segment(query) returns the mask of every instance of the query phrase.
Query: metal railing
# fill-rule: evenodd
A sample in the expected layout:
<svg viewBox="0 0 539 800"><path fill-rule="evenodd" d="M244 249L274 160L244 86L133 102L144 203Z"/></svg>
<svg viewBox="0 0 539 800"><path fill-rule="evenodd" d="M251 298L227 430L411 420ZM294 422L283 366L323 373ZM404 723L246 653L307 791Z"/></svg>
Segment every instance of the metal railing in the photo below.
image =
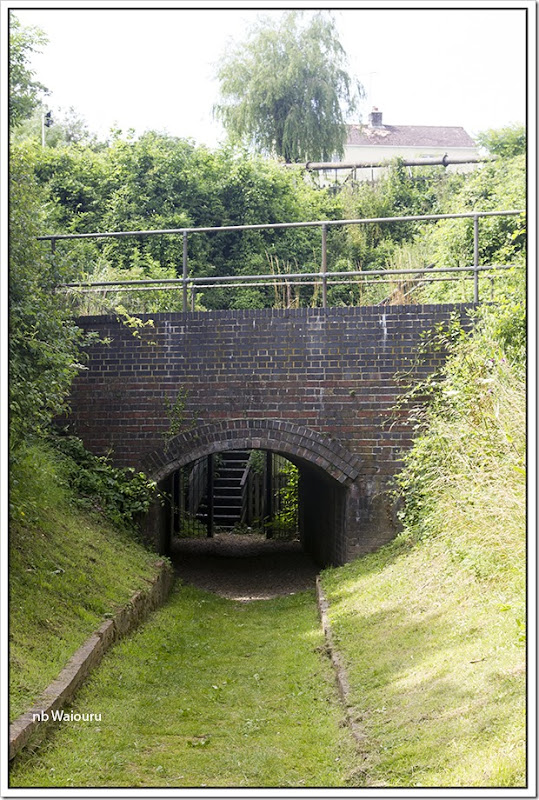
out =
<svg viewBox="0 0 539 800"><path fill-rule="evenodd" d="M52 234L36 237L42 241L50 241L53 255L56 250L56 242L65 240L174 235L182 237L182 277L177 278L105 281L83 281L63 284L61 288L93 291L110 287L113 291L152 290L181 286L183 311L188 311L188 291L191 287L192 307L194 311L195 295L197 290L227 286L231 288L250 286L295 285L307 285L320 284L322 288L322 307L327 308L327 292L328 284L356 283L360 279L425 273L425 267L403 269L328 271L327 250L327 232L331 226L382 224L400 222L431 221L451 219L473 219L473 265L462 267L429 268L429 276L438 273L469 273L474 282L474 302L479 302L479 274L485 271L510 269L513 265L479 265L479 219L487 217L523 215L525 210L479 211L460 213L336 220L322 220L298 222L221 226L217 227L189 227L168 229L68 234ZM319 272L198 277L188 276L188 236L193 235L235 231L271 230L320 226L322 234L321 255L321 268Z"/></svg>

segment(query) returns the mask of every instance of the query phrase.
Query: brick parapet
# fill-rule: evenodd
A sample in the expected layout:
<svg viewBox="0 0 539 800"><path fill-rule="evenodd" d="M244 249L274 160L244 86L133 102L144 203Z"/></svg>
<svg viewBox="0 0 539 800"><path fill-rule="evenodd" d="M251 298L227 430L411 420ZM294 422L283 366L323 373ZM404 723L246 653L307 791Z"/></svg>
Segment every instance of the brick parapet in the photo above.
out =
<svg viewBox="0 0 539 800"><path fill-rule="evenodd" d="M443 362L444 354L432 351L419 363L416 356L422 333L455 314L466 319L470 305L406 306L323 309L265 309L145 315L141 320L153 319L154 326L141 328L139 338L112 316L82 318L80 325L110 339L110 344L94 345L89 351L88 369L74 381L69 423L93 451L106 452L112 448L117 463L139 467L144 457L161 446L171 422L167 409L181 391L185 394L184 429L196 429L219 420L242 419L287 420L325 436L334 436L345 448L362 457L374 448L383 448L392 461L402 441L409 439L404 418L396 423L392 408L403 387L396 374L409 371L412 380L428 375ZM387 430L393 422L392 437L387 439Z"/></svg>

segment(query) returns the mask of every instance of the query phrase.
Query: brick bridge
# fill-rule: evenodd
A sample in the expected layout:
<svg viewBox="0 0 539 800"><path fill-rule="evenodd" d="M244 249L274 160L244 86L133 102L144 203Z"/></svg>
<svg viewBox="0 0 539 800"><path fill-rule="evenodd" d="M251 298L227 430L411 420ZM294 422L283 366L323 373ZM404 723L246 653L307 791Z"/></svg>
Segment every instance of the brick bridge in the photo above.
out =
<svg viewBox="0 0 539 800"><path fill-rule="evenodd" d="M323 564L341 564L390 540L397 531L395 511L388 492L391 478L398 472L402 453L411 445L406 409L391 410L403 388L398 376L408 372L417 381L442 365L444 355L436 350L416 357L422 334L456 314L464 323L472 305L443 305L218 311L146 315L155 324L138 328L138 334L112 316L80 318L80 327L96 331L109 342L91 346L87 370L79 375L73 385L69 426L95 454L112 451L115 464L139 468L164 485L178 469L200 457L227 450L260 449L281 453L300 468L300 530L304 548ZM145 524L159 550L168 551L170 514L155 509ZM172 420L177 426L176 436L169 437Z"/></svg>

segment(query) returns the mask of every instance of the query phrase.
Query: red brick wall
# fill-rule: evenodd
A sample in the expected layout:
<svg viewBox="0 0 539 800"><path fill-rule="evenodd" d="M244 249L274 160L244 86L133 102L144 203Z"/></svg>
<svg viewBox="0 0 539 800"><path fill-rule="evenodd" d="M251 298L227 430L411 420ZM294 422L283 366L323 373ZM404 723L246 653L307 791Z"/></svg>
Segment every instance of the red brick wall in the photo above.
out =
<svg viewBox="0 0 539 800"><path fill-rule="evenodd" d="M387 508L378 502L388 480L398 470L401 454L411 443L406 409L396 414L391 409L403 388L396 376L409 371L414 381L431 373L443 362L443 353L433 351L416 360L422 334L455 313L464 321L471 305L404 306L282 310L272 309L147 315L155 325L141 328L138 335L112 317L86 317L78 322L84 329L95 330L110 343L91 346L87 368L73 383L69 424L91 450L102 454L112 449L116 463L145 469L159 477L205 452L245 446L265 438L286 452L318 466L351 491L345 516L350 554L371 549L389 538L392 525ZM182 392L179 437L167 445L167 433L171 427L170 406Z"/></svg>

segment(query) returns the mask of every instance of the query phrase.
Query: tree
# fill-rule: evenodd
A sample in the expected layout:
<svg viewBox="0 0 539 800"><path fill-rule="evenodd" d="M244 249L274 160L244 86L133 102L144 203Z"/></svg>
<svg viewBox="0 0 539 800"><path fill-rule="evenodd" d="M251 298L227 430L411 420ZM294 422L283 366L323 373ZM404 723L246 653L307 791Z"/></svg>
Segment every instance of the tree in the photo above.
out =
<svg viewBox="0 0 539 800"><path fill-rule="evenodd" d="M307 185L302 174L270 160L228 147L211 151L189 141L154 132L148 132L137 139L116 139L102 150L78 144L63 147L39 149L39 158L34 167L36 179L47 194L48 232L77 233L105 231L167 229L301 221L341 216L335 196ZM302 228L276 231L233 231L208 235L188 235L188 268L196 277L266 273L278 261L281 268L286 261L292 270L312 271L318 268L321 246L320 229ZM98 275L105 280L106 269L117 270L142 269L145 277L165 277L158 270L173 270L173 274L182 274L183 243L181 235L73 241L59 247L63 257L79 270L78 277ZM243 302L262 307L271 302L274 287L245 290L213 289L204 292L203 303L208 308Z"/></svg>
<svg viewBox="0 0 539 800"><path fill-rule="evenodd" d="M79 346L83 344L83 335L71 319L65 300L55 287L67 277L49 255L45 246L35 238L41 233L43 199L33 177L33 155L31 149L14 147L10 155L9 257L9 376L10 447L13 452L35 435L41 435L53 418L64 409L72 380L80 368Z"/></svg>
<svg viewBox="0 0 539 800"><path fill-rule="evenodd" d="M222 102L214 107L214 112L223 122L232 139L243 141L256 149L282 158L287 162L330 159L335 154L342 156L346 133L343 102L348 113L353 111L362 92L361 85L352 86L352 81L344 68L346 61L345 53L339 41L333 18L317 13L306 26L301 26L301 15L290 11L276 25L266 19L252 31L247 42L226 53L220 63L218 75L221 85Z"/></svg>
<svg viewBox="0 0 539 800"><path fill-rule="evenodd" d="M49 92L44 85L34 79L35 72L29 67L29 57L34 52L39 52L39 47L47 43L47 39L43 31L35 27L23 27L15 16L11 14L10 21L9 67L9 88L10 92L9 113L9 123L11 129L31 116L39 101L40 94Z"/></svg>
<svg viewBox="0 0 539 800"><path fill-rule="evenodd" d="M517 155L525 154L526 150L526 129L521 125L514 124L500 129L490 129L479 134L477 138L478 144L483 147L490 153L501 157L510 158Z"/></svg>

